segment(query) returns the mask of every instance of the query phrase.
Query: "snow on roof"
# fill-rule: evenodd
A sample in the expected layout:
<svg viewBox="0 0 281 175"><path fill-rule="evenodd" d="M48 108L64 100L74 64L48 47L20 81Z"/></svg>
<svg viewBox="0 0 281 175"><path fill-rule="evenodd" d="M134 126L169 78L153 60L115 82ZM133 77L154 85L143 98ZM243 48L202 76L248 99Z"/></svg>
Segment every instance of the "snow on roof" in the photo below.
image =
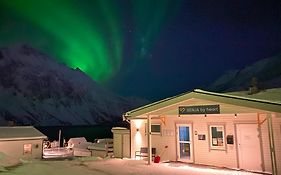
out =
<svg viewBox="0 0 281 175"><path fill-rule="evenodd" d="M87 142L86 138L84 137L73 137L75 138L70 138L68 142Z"/></svg>
<svg viewBox="0 0 281 175"><path fill-rule="evenodd" d="M269 89L263 90L258 93L250 95L248 92L248 91L230 92L225 94L233 95L241 97L244 97L249 99L253 99L261 101L265 101L267 102L281 104L281 88L276 88L272 89Z"/></svg>
<svg viewBox="0 0 281 175"><path fill-rule="evenodd" d="M35 128L32 126L17 126L13 127L0 127L0 141L7 140L19 140L36 139L47 139L47 136L46 136L39 131Z"/></svg>
<svg viewBox="0 0 281 175"><path fill-rule="evenodd" d="M249 107L266 110L268 111L281 112L281 88L274 89L270 89L262 91L256 94L250 95L245 91L238 92L220 93L212 92L196 89L191 92L184 93L176 96L167 98L129 111L124 114L124 117L128 118L143 115L164 107L178 103L193 98L205 99L227 103L242 106Z"/></svg>
<svg viewBox="0 0 281 175"><path fill-rule="evenodd" d="M123 127L113 127L112 130L129 130L127 128Z"/></svg>

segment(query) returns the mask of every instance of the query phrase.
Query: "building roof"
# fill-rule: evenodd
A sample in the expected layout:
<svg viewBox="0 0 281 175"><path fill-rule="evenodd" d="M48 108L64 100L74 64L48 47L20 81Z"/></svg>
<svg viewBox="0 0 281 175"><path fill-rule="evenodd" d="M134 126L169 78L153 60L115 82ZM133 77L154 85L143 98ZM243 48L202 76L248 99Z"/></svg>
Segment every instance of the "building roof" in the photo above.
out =
<svg viewBox="0 0 281 175"><path fill-rule="evenodd" d="M47 136L42 133L32 126L16 126L12 127L0 127L0 141L7 140L21 140L38 139L47 139Z"/></svg>
<svg viewBox="0 0 281 175"><path fill-rule="evenodd" d="M148 114L158 109L182 102L183 101L194 98L198 99L207 100L224 103L240 106L248 107L268 111L281 113L281 87L276 89L271 89L259 92L259 93L251 95L244 91L238 92L222 93L218 93L206 91L198 89L172 97L167 98L147 105L143 106L127 112L123 115L125 118L129 118L138 116Z"/></svg>
<svg viewBox="0 0 281 175"><path fill-rule="evenodd" d="M249 95L248 91L244 91L232 92L227 93L227 94L236 96L248 98L253 99L261 100L270 102L274 103L278 103L281 104L281 88L275 88L273 89L269 89L261 91L260 92L255 94Z"/></svg>

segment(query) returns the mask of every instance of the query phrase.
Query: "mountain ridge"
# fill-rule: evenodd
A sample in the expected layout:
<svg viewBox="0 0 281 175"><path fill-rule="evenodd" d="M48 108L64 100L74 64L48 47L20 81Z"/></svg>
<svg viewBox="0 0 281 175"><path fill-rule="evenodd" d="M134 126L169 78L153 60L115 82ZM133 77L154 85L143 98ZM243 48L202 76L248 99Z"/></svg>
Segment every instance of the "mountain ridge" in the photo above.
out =
<svg viewBox="0 0 281 175"><path fill-rule="evenodd" d="M103 88L94 81L79 69L72 69L51 59L46 55L27 45L17 45L12 47L1 48L0 53L0 125L6 125L8 121L13 121L20 125L38 125L42 126L59 125L83 125L110 124L122 121L122 113L146 103L147 101L143 100L121 97Z"/></svg>
<svg viewBox="0 0 281 175"><path fill-rule="evenodd" d="M261 89L267 89L272 88L281 87L281 54L278 55L260 60L256 62L241 69L228 70L207 87L208 90L213 91L223 92L240 91L248 90L251 85L252 78L257 78L258 87Z"/></svg>

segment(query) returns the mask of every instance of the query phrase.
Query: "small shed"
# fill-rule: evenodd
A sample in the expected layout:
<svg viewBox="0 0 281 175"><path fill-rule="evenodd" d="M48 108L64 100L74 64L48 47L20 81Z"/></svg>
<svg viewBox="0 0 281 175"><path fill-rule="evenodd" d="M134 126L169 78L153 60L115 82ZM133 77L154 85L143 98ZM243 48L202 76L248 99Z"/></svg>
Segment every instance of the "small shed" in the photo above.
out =
<svg viewBox="0 0 281 175"><path fill-rule="evenodd" d="M48 138L46 136L32 126L17 126L15 127L0 127L0 152L2 152L11 157L18 158L42 158L43 150L43 140Z"/></svg>
<svg viewBox="0 0 281 175"><path fill-rule="evenodd" d="M118 127L113 127L111 131L112 131L113 135L113 142L114 156L117 158L129 158L131 157L130 148L130 130L126 129L128 128Z"/></svg>

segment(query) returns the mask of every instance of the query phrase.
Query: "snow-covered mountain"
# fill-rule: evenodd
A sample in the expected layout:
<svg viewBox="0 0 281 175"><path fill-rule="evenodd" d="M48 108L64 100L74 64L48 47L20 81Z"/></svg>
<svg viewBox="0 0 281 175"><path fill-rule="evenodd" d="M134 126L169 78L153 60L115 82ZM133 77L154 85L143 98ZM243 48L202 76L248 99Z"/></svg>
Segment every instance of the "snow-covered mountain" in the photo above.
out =
<svg viewBox="0 0 281 175"><path fill-rule="evenodd" d="M248 90L250 86L251 81L254 77L257 79L258 87L262 89L266 89L270 88L281 87L281 54L276 56L260 60L255 63L240 70L232 70L228 71L211 84L208 88L209 90L214 91L224 92L235 91L239 91Z"/></svg>
<svg viewBox="0 0 281 175"><path fill-rule="evenodd" d="M41 53L35 49L26 45L20 45L12 47L0 49L0 125L6 125L9 121L13 121L20 125L75 125L81 125L108 124L117 122L122 120L122 113L136 107L143 105L145 101L136 99L120 97L104 89L80 70L78 69L72 69L51 59L46 55Z"/></svg>

